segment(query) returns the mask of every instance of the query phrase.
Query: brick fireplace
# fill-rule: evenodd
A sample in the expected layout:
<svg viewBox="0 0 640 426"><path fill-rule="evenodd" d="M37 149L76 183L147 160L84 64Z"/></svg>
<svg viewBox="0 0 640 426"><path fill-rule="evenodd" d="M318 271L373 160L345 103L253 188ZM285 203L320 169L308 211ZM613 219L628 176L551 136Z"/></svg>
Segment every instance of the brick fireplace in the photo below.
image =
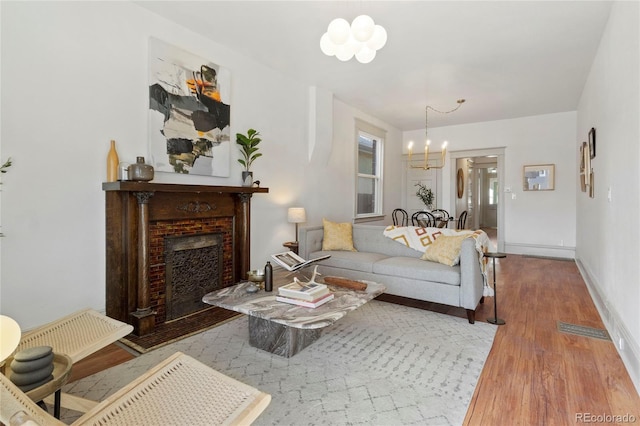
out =
<svg viewBox="0 0 640 426"><path fill-rule="evenodd" d="M145 336L170 323L179 328L181 320L212 308L201 302L202 295L219 288L228 287L243 279L250 266L250 201L253 194L269 192L267 188L161 184L125 181L103 183L106 199L106 307L107 315L133 325L135 336Z"/></svg>

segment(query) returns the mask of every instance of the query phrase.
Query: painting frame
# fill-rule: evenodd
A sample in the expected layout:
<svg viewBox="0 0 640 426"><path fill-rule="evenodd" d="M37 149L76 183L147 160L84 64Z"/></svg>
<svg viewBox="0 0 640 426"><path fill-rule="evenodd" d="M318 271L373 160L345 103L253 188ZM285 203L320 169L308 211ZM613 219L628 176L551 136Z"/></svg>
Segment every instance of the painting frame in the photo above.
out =
<svg viewBox="0 0 640 426"><path fill-rule="evenodd" d="M232 144L231 142L230 103L231 75L229 70L207 59L153 37L149 37L148 52L148 90L149 94L148 117L148 130L149 158L156 172L164 172L221 177L230 177Z"/></svg>
<svg viewBox="0 0 640 426"><path fill-rule="evenodd" d="M555 164L541 164L537 165L523 165L523 191L550 191L555 190Z"/></svg>
<svg viewBox="0 0 640 426"><path fill-rule="evenodd" d="M588 143L589 149L590 159L594 159L596 156L596 132L595 128L592 127L589 132L588 135Z"/></svg>

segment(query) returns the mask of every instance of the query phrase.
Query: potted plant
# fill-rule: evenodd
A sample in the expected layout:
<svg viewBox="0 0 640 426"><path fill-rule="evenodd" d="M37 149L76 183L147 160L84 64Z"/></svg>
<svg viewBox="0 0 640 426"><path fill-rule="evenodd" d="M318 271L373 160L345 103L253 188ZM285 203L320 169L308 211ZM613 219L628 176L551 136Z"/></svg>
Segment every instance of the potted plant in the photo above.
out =
<svg viewBox="0 0 640 426"><path fill-rule="evenodd" d="M416 195L426 206L428 210L432 210L433 208L434 195L431 189L427 187L421 183L418 183L414 186L418 186L418 191L417 189Z"/></svg>
<svg viewBox="0 0 640 426"><path fill-rule="evenodd" d="M250 171L250 167L254 160L263 155L257 152L259 148L256 146L261 142L260 133L253 129L249 129L246 135L239 133L236 134L236 142L239 146L240 151L243 157L238 159L238 162L246 169L242 172L243 186L251 186L253 182L252 172Z"/></svg>

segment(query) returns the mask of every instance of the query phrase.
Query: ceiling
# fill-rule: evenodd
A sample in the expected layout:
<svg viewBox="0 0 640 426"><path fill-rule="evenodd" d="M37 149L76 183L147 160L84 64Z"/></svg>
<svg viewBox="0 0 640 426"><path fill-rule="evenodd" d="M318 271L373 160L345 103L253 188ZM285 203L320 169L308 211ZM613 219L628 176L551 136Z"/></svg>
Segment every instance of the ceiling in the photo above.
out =
<svg viewBox="0 0 640 426"><path fill-rule="evenodd" d="M424 112L426 104L443 111L455 108L457 99L463 98L468 101L454 114L429 114L429 127L496 120L576 110L578 102L612 6L609 1L254 1L141 1L137 4L235 51L252 58L304 84L329 89L338 99L402 130L424 129ZM368 14L388 32L388 41L370 64L361 64L354 59L342 62L321 52L318 41L333 18L341 17L350 21L359 14Z"/></svg>

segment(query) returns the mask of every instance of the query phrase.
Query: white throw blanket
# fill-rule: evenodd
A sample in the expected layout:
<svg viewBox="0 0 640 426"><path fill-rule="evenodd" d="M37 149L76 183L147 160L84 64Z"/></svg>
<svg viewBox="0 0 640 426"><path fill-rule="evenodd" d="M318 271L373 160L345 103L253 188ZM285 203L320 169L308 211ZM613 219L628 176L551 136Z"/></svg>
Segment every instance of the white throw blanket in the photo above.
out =
<svg viewBox="0 0 640 426"><path fill-rule="evenodd" d="M489 287L486 267L488 258L484 257L485 252L492 251L493 245L485 232L481 230L456 230L444 228L429 227L425 228L412 226L400 227L390 225L384 231L384 236L392 239L397 242L405 245L410 248L425 253L431 245L440 235L455 236L467 234L476 240L476 249L480 255L479 260L484 282L483 296L490 297L494 295L493 289Z"/></svg>

